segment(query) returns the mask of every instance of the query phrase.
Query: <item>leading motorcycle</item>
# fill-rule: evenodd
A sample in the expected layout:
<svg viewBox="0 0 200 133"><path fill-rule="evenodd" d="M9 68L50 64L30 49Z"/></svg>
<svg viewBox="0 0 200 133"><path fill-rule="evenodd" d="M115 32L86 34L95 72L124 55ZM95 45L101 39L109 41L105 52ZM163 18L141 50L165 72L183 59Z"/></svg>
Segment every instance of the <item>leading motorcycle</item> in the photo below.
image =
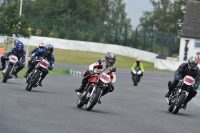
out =
<svg viewBox="0 0 200 133"><path fill-rule="evenodd" d="M190 89L194 89L193 84L194 86L195 81L196 80L192 77L188 75L186 75L183 79L179 80L179 82L175 88L172 92L169 98L166 98L166 101L169 106L168 111L174 113L172 114L177 114L180 109L182 106L184 102L184 101L187 97L189 95Z"/></svg>
<svg viewBox="0 0 200 133"><path fill-rule="evenodd" d="M26 79L26 83L27 83L26 89L27 91L31 91L34 86L34 88L37 87L39 84L39 82L44 71L49 71L47 70L49 65L49 61L47 59L39 58L37 59L34 60L34 61L36 64L35 68L30 72L30 75L29 73Z"/></svg>
<svg viewBox="0 0 200 133"><path fill-rule="evenodd" d="M95 73L88 76L91 76L88 81L88 83L84 89L83 93L77 92L78 97L77 106L78 108L82 108L85 103L86 105L86 110L89 111L93 108L100 99L101 97L101 95L103 91L106 87L109 87L109 83L111 82L111 76L106 73L104 73L103 71L99 74L95 74ZM116 68L114 68L113 67L112 72L115 72L116 70Z"/></svg>

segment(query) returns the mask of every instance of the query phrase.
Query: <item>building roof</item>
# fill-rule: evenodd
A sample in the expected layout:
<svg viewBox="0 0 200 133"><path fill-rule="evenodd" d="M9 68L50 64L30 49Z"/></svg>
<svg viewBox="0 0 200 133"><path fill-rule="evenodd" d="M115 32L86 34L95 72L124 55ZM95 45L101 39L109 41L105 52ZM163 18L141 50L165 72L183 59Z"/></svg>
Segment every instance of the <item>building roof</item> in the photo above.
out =
<svg viewBox="0 0 200 133"><path fill-rule="evenodd" d="M188 1L187 4L186 11L184 17L183 26L181 36L184 37L192 38L196 38L200 39L200 2L196 1Z"/></svg>

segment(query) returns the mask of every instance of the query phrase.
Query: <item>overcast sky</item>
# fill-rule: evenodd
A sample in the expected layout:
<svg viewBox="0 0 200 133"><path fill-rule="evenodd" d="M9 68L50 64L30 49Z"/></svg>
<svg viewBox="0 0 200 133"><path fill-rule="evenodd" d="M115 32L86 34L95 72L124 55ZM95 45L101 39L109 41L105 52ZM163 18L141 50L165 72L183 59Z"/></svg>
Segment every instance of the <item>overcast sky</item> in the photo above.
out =
<svg viewBox="0 0 200 133"><path fill-rule="evenodd" d="M142 11L151 11L153 10L153 6L150 4L149 0L123 0L124 2L125 4L126 2L126 8L125 10L128 15L127 17L131 19L131 23L133 28L137 27L137 26L139 23L139 19L142 15Z"/></svg>

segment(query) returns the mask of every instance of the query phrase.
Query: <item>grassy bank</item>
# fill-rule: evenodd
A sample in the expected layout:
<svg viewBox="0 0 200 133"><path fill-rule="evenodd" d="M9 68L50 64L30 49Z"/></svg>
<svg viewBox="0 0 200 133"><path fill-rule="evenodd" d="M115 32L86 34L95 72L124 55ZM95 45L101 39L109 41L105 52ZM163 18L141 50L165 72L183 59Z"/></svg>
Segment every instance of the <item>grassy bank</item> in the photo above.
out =
<svg viewBox="0 0 200 133"><path fill-rule="evenodd" d="M57 49L58 48L54 49L55 61L57 63L68 64L85 65L87 66L101 58L104 58L105 54L103 53L98 53L82 51L73 50ZM125 56L117 55L116 66L118 68L131 69L132 66L135 61L135 58L133 58ZM154 68L154 63L143 61L142 62L144 66L145 71L148 71L169 72L171 71L165 70L159 70ZM29 52L33 49L36 47L30 46L29 47ZM8 45L8 50L10 50L11 49L11 45ZM0 46L4 46L5 48L5 44L0 44ZM26 45L24 49L26 50Z"/></svg>

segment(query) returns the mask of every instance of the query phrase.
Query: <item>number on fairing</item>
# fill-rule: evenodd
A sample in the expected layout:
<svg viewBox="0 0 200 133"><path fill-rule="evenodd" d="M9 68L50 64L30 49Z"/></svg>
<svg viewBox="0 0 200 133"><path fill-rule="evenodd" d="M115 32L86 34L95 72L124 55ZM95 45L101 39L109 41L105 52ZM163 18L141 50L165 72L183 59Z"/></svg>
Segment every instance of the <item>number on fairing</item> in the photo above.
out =
<svg viewBox="0 0 200 133"><path fill-rule="evenodd" d="M47 68L49 64L49 62L43 59L42 60L41 62L40 60L40 66L44 68Z"/></svg>
<svg viewBox="0 0 200 133"><path fill-rule="evenodd" d="M183 81L185 81L183 82L187 85L191 85L195 83L195 81L193 77L189 76L185 76Z"/></svg>
<svg viewBox="0 0 200 133"><path fill-rule="evenodd" d="M18 60L19 59L15 56L13 55L12 54L9 58L10 61L16 63Z"/></svg>
<svg viewBox="0 0 200 133"><path fill-rule="evenodd" d="M110 81L110 76L107 74L106 73L102 73L100 76L101 81L105 83L109 83Z"/></svg>

